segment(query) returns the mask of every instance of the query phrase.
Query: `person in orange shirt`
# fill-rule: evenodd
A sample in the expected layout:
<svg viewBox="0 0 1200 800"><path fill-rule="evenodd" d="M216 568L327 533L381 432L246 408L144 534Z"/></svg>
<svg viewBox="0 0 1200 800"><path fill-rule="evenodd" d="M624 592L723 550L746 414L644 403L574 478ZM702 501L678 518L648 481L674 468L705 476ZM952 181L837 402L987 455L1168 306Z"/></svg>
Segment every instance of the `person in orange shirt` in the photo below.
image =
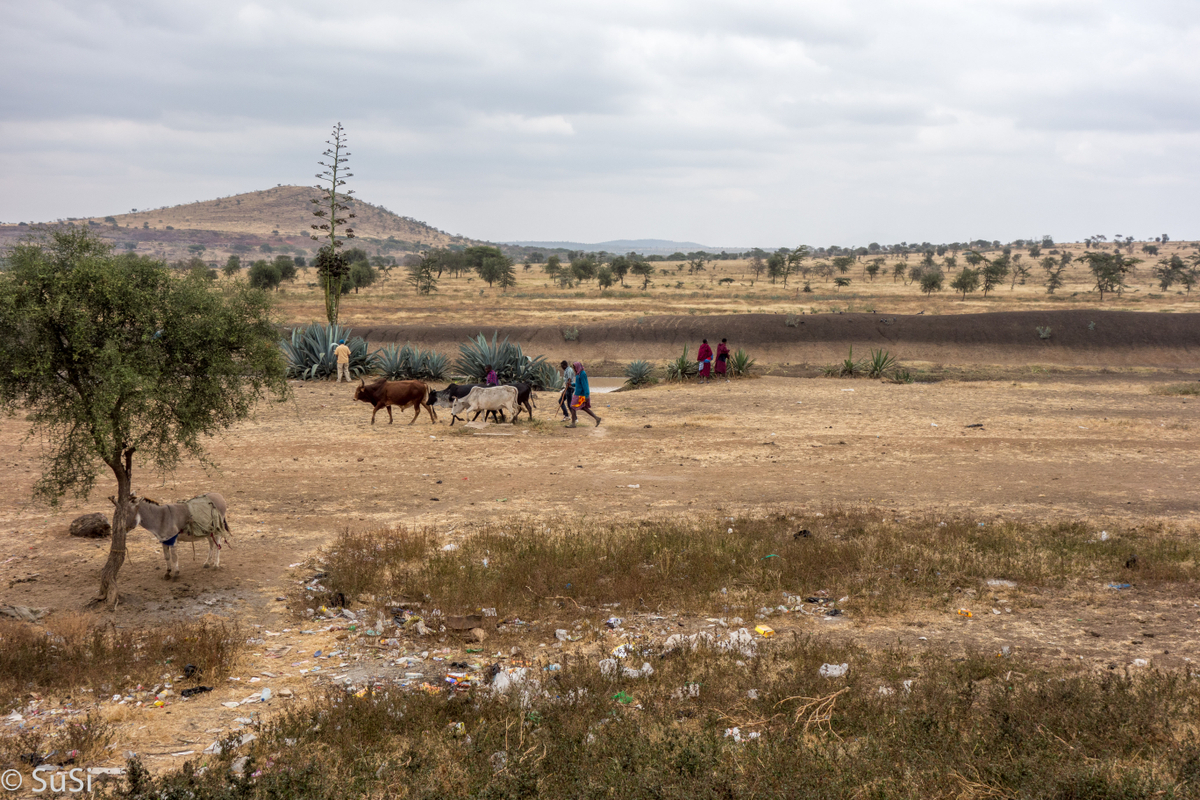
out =
<svg viewBox="0 0 1200 800"><path fill-rule="evenodd" d="M339 341L338 345L334 352L337 358L338 377L337 382L342 382L343 376L347 382L351 382L349 366L351 351L344 339Z"/></svg>

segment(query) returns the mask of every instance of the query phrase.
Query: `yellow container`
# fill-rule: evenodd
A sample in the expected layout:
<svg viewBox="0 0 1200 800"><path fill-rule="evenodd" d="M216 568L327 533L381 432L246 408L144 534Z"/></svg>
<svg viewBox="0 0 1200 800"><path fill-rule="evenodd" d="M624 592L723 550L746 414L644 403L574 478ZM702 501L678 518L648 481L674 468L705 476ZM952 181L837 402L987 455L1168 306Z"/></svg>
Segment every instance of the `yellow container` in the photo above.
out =
<svg viewBox="0 0 1200 800"><path fill-rule="evenodd" d="M775 631L771 627L764 625L758 625L754 630L765 638L771 637L775 635Z"/></svg>

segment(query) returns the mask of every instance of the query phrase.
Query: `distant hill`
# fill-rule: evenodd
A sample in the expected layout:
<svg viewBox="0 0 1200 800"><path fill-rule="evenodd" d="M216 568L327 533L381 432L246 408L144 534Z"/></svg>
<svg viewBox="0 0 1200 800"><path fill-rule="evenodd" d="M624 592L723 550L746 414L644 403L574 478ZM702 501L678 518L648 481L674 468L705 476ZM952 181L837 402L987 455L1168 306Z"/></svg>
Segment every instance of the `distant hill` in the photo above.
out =
<svg viewBox="0 0 1200 800"><path fill-rule="evenodd" d="M280 186L275 188L171 207L89 218L85 220L102 226L150 230L165 230L167 225L176 230L208 231L257 236L308 237L313 222L311 198L320 198L320 192L312 187ZM422 245L443 246L462 240L414 219L398 215L386 209L361 200L355 200L352 207L357 218L349 222L359 238L385 240L389 237Z"/></svg>
<svg viewBox="0 0 1200 800"><path fill-rule="evenodd" d="M682 242L658 239L638 239L636 240L614 240L596 243L586 243L563 241L515 241L503 243L514 246L553 249L576 250L591 252L603 251L613 253L637 252L643 255L667 255L677 252L692 252L701 251L714 253L723 251L736 252L750 248L722 248L691 242Z"/></svg>

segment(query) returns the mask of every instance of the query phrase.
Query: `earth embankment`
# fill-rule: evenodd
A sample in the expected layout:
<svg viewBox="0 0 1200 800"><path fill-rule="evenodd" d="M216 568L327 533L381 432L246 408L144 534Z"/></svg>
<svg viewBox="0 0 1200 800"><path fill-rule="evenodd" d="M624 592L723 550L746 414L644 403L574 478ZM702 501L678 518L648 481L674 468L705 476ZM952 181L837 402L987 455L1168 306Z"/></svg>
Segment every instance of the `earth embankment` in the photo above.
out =
<svg viewBox="0 0 1200 800"><path fill-rule="evenodd" d="M963 365L974 364L1104 367L1197 368L1200 364L1200 314L1168 314L1122 311L1052 310L949 315L844 314L790 315L759 314L686 316L651 316L579 326L400 325L356 326L353 331L375 345L407 342L445 352L455 352L461 342L480 333L508 338L532 353L545 354L552 360L571 357L587 361L660 360L676 357L686 346L692 355L704 337L713 344L725 337L733 349L744 347L762 364L821 364L844 358L852 345L864 357L871 348L883 348L901 360ZM577 329L577 339L564 338Z"/></svg>

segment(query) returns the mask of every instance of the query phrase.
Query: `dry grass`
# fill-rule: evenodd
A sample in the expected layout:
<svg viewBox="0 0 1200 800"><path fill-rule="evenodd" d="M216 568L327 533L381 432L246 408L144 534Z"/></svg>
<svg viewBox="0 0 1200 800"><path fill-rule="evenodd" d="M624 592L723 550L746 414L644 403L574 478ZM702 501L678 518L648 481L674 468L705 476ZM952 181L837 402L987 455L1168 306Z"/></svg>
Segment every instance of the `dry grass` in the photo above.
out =
<svg viewBox="0 0 1200 800"><path fill-rule="evenodd" d="M619 797L623 798L812 797L948 798L959 797L1136 798L1188 796L1200 774L1200 746L1178 722L1200 711L1200 684L1185 675L1154 672L1093 674L1068 667L1043 670L1016 657L921 655L895 650L873 652L807 637L760 647L757 657L706 650L637 654L635 664L651 660L655 673L638 679L603 674L592 663L566 664L557 672L532 672L525 703L481 688L466 694L413 694L386 688L355 694L335 689L295 707L261 729L252 751L254 780L230 779L227 756L214 760L202 774L194 763L154 781L135 769L136 783L124 797L258 798L279 797ZM845 679L820 678L822 663L849 663Z"/></svg>
<svg viewBox="0 0 1200 800"><path fill-rule="evenodd" d="M503 614L527 614L549 602L603 615L603 605L617 603L625 608L752 616L759 607L778 605L781 592L808 594L824 588L834 597L850 596L842 606L852 613L889 615L932 603L950 606L963 591L987 591L987 579L1008 579L1027 587L1063 587L1082 581L1194 584L1200 577L1200 548L1189 533L1158 524L1108 530L1102 541L1098 531L1078 521L1035 525L1013 522L981 524L965 519L927 517L895 519L873 510L831 509L816 516L778 514L768 518L705 518L693 521L672 517L612 525L567 519L503 521L484 526L447 552L431 531L399 528L343 533L328 554L327 594L306 592L293 607L313 607L338 601L375 603L381 608L404 601L454 614L495 607ZM1131 553L1138 554L1136 573L1124 567Z"/></svg>
<svg viewBox="0 0 1200 800"><path fill-rule="evenodd" d="M1163 396L1196 396L1200 395L1200 382L1192 382L1188 383L1179 383L1162 386L1157 386L1151 389L1152 394Z"/></svg>
<svg viewBox="0 0 1200 800"><path fill-rule="evenodd" d="M15 708L29 693L52 694L67 698L83 693L98 699L111 694L123 694L139 683L148 684L175 679L188 663L196 666L207 683L226 679L245 643L236 623L205 621L183 623L172 626L135 630L100 624L86 617L74 616L61 619L51 618L44 626L0 620L0 705L7 709Z"/></svg>

